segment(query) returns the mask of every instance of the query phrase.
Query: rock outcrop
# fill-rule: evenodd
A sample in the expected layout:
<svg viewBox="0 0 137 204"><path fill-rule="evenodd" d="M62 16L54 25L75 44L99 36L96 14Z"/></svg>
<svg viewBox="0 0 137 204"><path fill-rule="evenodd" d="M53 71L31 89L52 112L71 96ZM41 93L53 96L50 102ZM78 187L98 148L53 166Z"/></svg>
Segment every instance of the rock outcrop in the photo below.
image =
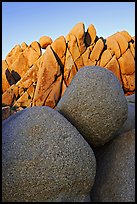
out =
<svg viewBox="0 0 137 204"><path fill-rule="evenodd" d="M85 66L101 66L114 72L121 84L124 91L125 95L130 95L135 93L135 36L132 37L127 31L121 31L109 36L105 39L97 36L96 30L93 24L89 25L87 31L85 31L84 23L80 22L73 27L66 37L62 36L53 41L49 36L42 36L39 40L39 42L33 41L29 46L24 42L20 45L16 45L8 54L2 64L2 102L11 106L28 107L40 105L46 105L55 108L73 78L78 71L80 69ZM30 70L33 70L34 75L37 75L35 83L31 83L33 77ZM12 85L16 85L17 90L15 94ZM23 86L29 82L32 84L29 86ZM45 49L43 55L41 49ZM57 73L54 72L58 69Z"/></svg>

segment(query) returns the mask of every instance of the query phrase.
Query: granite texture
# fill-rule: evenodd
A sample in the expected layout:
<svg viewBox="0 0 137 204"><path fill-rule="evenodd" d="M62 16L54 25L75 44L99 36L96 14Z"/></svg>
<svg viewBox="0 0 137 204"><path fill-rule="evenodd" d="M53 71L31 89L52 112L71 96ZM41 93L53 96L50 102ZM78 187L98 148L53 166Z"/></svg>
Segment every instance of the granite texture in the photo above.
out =
<svg viewBox="0 0 137 204"><path fill-rule="evenodd" d="M79 70L73 79L71 83L67 89L57 105L56 109L70 121L79 131L91 146L98 146L103 145L114 137L116 131L120 129L127 118L127 101L120 83L118 79L113 72L109 70L102 67L96 66L86 66Z"/></svg>
<svg viewBox="0 0 137 204"><path fill-rule="evenodd" d="M37 107L27 108L11 116L3 122L2 127L2 196L3 202L49 202L54 201L69 202L67 201L73 202L80 201L78 202L90 201L89 194L94 182L96 169L96 160L93 152L90 146L71 123L63 116L58 112L48 107Z"/></svg>
<svg viewBox="0 0 137 204"><path fill-rule="evenodd" d="M122 126L117 132L116 135L118 135L122 133L126 132L130 130L135 129L135 103L129 102L128 103L128 115L127 119Z"/></svg>
<svg viewBox="0 0 137 204"><path fill-rule="evenodd" d="M115 138L108 143L101 147L98 147L94 148L94 152L96 157L97 165L97 170L95 180L93 187L91 191L91 201L94 202L135 202L135 129L133 129L120 135Z"/></svg>

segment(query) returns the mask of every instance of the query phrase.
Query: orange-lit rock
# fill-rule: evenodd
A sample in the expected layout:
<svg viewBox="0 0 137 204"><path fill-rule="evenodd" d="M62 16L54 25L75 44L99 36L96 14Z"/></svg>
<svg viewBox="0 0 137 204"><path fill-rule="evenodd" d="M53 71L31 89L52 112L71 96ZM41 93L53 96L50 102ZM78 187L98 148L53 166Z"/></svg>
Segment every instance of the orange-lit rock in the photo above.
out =
<svg viewBox="0 0 137 204"><path fill-rule="evenodd" d="M61 66L63 66L65 61L66 47L66 41L64 36L61 36L55 40L51 45L51 47L53 50L55 54L56 56L57 54L58 62Z"/></svg>
<svg viewBox="0 0 137 204"><path fill-rule="evenodd" d="M135 61L131 52L129 48L118 60L120 67L122 75L123 74L130 75L134 73L135 71Z"/></svg>
<svg viewBox="0 0 137 204"><path fill-rule="evenodd" d="M71 54L67 48L66 57L66 58L64 66L64 80L66 85L68 86L73 78L77 72L78 71L76 67Z"/></svg>
<svg viewBox="0 0 137 204"><path fill-rule="evenodd" d="M8 54L5 59L9 67L14 63L17 57L21 52L22 54L22 50L20 45L16 45Z"/></svg>
<svg viewBox="0 0 137 204"><path fill-rule="evenodd" d="M28 66L31 67L38 59L41 55L42 54L41 49L41 48L38 42L35 41L33 42L23 51L23 55L24 55L28 62Z"/></svg>
<svg viewBox="0 0 137 204"><path fill-rule="evenodd" d="M106 38L106 41L107 49L114 51L115 55L116 55L117 59L119 58L121 54L120 49L118 43L115 39L110 36L111 37Z"/></svg>
<svg viewBox="0 0 137 204"><path fill-rule="evenodd" d="M41 48L46 49L46 48L49 44L50 46L52 42L53 42L51 38L48 36L42 36L39 40L39 41Z"/></svg>
<svg viewBox="0 0 137 204"><path fill-rule="evenodd" d="M84 43L85 37L85 27L83 22L79 22L81 23L76 24L69 33L67 37L65 38L68 40L69 35L72 34L76 37L78 45L78 47L81 55L86 49L85 42Z"/></svg>
<svg viewBox="0 0 137 204"><path fill-rule="evenodd" d="M105 69L106 68L110 70L116 75L122 85L121 73L120 69L116 56L115 55L111 58L113 59L109 59L111 60L105 65Z"/></svg>
<svg viewBox="0 0 137 204"><path fill-rule="evenodd" d="M101 56L100 62L100 66L104 67L112 58L112 55L109 49L108 49L104 51Z"/></svg>
<svg viewBox="0 0 137 204"><path fill-rule="evenodd" d="M111 36L113 38L117 41L120 48L120 51L122 55L128 48L128 43L125 37L124 38L124 34L123 36L120 32L118 32Z"/></svg>
<svg viewBox="0 0 137 204"><path fill-rule="evenodd" d="M102 39L101 38L99 39L98 40L95 45L90 55L90 58L93 63L96 63L98 60L104 48L104 43Z"/></svg>
<svg viewBox="0 0 137 204"><path fill-rule="evenodd" d="M33 105L44 105L44 104L46 101L47 97L49 94L49 92L46 92L49 88L56 80L61 74L60 67L51 48L52 47L48 46L45 52L44 60L42 66L39 71L38 76L38 78L35 92L33 100Z"/></svg>
<svg viewBox="0 0 137 204"><path fill-rule="evenodd" d="M85 38L85 42L87 47L94 43L94 42L96 38L96 30L93 24L90 24L87 30Z"/></svg>
<svg viewBox="0 0 137 204"><path fill-rule="evenodd" d="M18 91L18 86L14 84L11 86L3 93L2 98L2 103L6 104L7 105L12 106L16 100L18 96L19 92Z"/></svg>

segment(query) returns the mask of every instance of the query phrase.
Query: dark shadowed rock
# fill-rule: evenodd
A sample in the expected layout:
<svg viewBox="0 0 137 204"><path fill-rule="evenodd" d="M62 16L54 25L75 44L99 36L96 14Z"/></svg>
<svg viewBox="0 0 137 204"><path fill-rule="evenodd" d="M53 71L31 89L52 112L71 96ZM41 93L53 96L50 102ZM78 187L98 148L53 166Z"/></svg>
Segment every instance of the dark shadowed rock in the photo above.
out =
<svg viewBox="0 0 137 204"><path fill-rule="evenodd" d="M88 66L79 70L66 90L63 96L57 105L56 109L68 119L80 132L84 137L91 145L96 146L102 145L112 139L116 131L119 130L127 118L127 102L123 92L122 88L118 79L113 72L102 67L96 66Z"/></svg>
<svg viewBox="0 0 137 204"><path fill-rule="evenodd" d="M96 157L97 165L97 170L95 180L93 187L91 191L91 198L92 202L135 202L135 129L133 129L120 135L108 143L101 147L95 148L94 151Z"/></svg>
<svg viewBox="0 0 137 204"><path fill-rule="evenodd" d="M133 95L126 96L127 101L130 103L135 103L135 94L131 94Z"/></svg>
<svg viewBox="0 0 137 204"><path fill-rule="evenodd" d="M128 103L128 115L127 119L124 123L123 125L118 131L117 135L122 134L120 133L126 132L130 130L135 128L135 104L133 103Z"/></svg>
<svg viewBox="0 0 137 204"><path fill-rule="evenodd" d="M2 137L3 135L2 144L2 180L3 202L36 202L59 201L64 202L71 201L69 202L81 201L81 202L89 200L89 193L93 185L95 176L96 167L96 163L93 151L88 144L71 123L58 112L48 107L38 107L34 107L25 109L20 111L3 122Z"/></svg>

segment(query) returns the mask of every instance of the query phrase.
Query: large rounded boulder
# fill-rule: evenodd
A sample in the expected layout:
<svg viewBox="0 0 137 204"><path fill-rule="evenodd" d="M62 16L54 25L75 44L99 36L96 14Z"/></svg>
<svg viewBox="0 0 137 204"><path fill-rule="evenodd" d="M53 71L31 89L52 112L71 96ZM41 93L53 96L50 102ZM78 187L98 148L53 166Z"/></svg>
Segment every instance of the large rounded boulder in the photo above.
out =
<svg viewBox="0 0 137 204"><path fill-rule="evenodd" d="M115 133L123 124L127 118L127 101L120 83L118 79L113 72L109 70L99 66L85 66L77 72L77 73L66 90L63 96L57 105L56 109L70 121L79 131L88 142L89 143L94 146L98 146L103 145L114 137Z"/></svg>
<svg viewBox="0 0 137 204"><path fill-rule="evenodd" d="M96 162L94 154L90 146L71 123L58 112L55 110L44 106L42 107L37 107L27 108L11 116L3 122L2 135L2 186L3 202L45 202L52 201L71 202L88 200L88 196L94 182L96 167Z"/></svg>
<svg viewBox="0 0 137 204"><path fill-rule="evenodd" d="M96 157L97 165L97 170L95 180L93 187L91 191L91 198L92 202L135 202L135 129L131 129L130 131L124 132L103 146L94 148L94 152Z"/></svg>

